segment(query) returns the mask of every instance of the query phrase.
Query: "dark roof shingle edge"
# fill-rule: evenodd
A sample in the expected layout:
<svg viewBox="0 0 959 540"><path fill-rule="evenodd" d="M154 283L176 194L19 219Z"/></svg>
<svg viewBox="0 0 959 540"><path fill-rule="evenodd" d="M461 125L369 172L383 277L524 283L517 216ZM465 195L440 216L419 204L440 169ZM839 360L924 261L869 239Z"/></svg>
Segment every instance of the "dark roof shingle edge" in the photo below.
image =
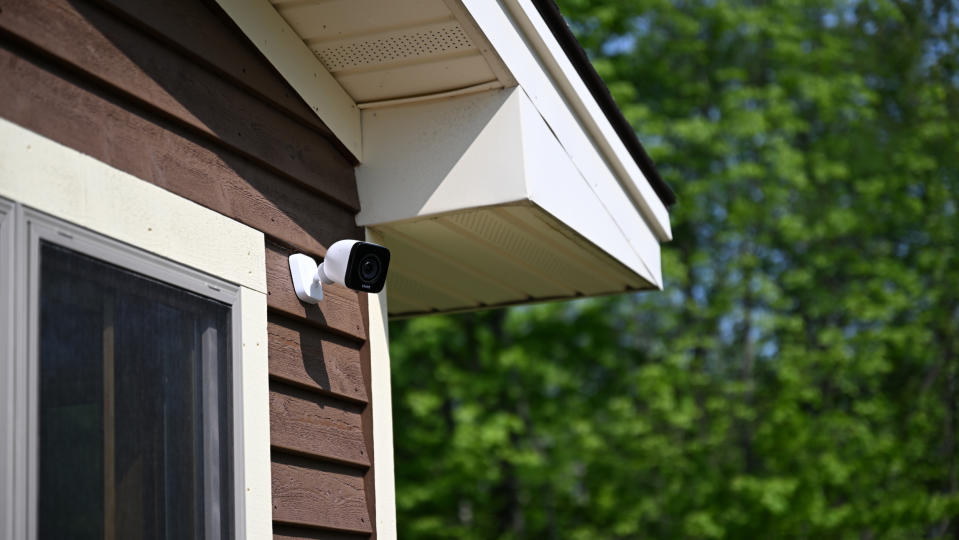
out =
<svg viewBox="0 0 959 540"><path fill-rule="evenodd" d="M660 176L653 161L646 152L633 129L613 99L606 85L594 68L587 55L567 24L555 2L551 0L531 0L536 8L594 98L635 162L643 173L659 198L668 207L676 202L676 195Z"/></svg>

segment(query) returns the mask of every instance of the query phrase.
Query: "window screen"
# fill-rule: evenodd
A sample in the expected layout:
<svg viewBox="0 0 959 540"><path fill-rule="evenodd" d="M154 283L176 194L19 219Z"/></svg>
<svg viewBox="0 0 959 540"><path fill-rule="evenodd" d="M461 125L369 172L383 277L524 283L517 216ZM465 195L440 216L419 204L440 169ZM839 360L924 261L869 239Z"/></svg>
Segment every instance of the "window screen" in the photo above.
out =
<svg viewBox="0 0 959 540"><path fill-rule="evenodd" d="M40 242L39 435L37 528L39 539L143 539L230 538L232 511L230 392L230 307L215 301L47 242Z"/></svg>

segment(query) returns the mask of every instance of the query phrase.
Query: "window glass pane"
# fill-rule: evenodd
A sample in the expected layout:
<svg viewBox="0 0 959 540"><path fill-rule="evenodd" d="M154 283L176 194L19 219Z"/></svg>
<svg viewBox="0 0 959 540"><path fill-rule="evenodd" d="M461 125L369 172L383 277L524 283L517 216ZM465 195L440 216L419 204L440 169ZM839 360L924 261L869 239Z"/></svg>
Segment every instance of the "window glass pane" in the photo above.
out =
<svg viewBox="0 0 959 540"><path fill-rule="evenodd" d="M50 243L42 243L40 260L39 437L39 479L38 530L40 539L220 538L229 536L231 483L229 401L230 307Z"/></svg>

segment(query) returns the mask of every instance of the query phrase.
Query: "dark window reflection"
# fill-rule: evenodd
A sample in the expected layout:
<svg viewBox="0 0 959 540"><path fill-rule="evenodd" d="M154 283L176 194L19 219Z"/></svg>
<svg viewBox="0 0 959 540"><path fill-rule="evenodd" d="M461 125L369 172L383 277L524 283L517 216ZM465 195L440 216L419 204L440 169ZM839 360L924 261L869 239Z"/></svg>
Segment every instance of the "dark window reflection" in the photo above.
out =
<svg viewBox="0 0 959 540"><path fill-rule="evenodd" d="M228 538L232 518L229 413L230 307L52 244L42 243L40 273L40 374L38 530L40 539L145 539Z"/></svg>

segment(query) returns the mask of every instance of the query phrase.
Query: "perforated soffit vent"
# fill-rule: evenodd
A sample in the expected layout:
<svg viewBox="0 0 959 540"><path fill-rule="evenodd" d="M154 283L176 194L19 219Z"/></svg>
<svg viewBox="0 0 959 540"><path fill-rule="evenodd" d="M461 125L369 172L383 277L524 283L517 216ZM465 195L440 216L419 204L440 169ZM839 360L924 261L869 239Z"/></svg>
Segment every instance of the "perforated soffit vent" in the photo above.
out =
<svg viewBox="0 0 959 540"><path fill-rule="evenodd" d="M433 57L474 50L474 46L458 23L452 22L430 28L409 32L397 32L386 35L323 47L314 47L313 50L327 69L333 73L425 57Z"/></svg>

